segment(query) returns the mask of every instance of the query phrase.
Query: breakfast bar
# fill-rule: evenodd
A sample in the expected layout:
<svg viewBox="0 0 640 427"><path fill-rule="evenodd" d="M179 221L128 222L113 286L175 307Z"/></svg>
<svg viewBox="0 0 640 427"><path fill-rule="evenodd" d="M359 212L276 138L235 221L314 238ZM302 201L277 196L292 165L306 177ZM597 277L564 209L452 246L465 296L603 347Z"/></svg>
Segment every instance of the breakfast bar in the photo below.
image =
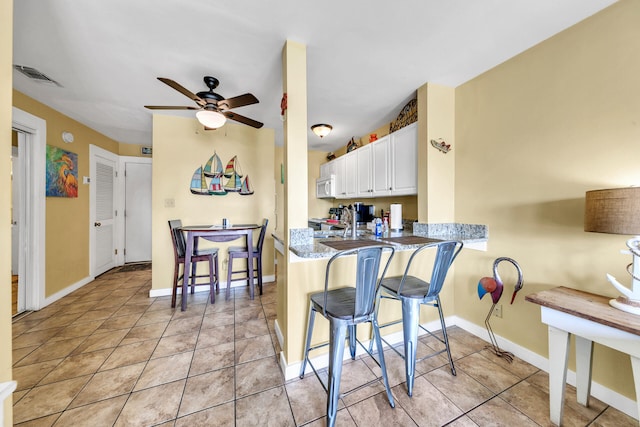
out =
<svg viewBox="0 0 640 427"><path fill-rule="evenodd" d="M316 231L310 228L290 230L288 251L286 251L282 236L274 235L274 242L279 256L288 257L286 284L279 274L277 279L278 293L278 308L276 324L277 334L283 350L281 354L281 364L287 380L297 376L303 353L305 329L309 294L320 291L324 288L325 272L328 260L340 250L379 244L392 244L396 252L389 266L387 276L403 274L409 258L415 249L432 242L444 240L460 240L465 244L465 248L484 250L488 239L487 227L483 225L467 224L424 224L414 223L410 230L389 232L377 237L368 229L357 229L357 237L345 237L342 230ZM395 306L382 310L380 314L381 323L401 319L401 309ZM328 326L321 323L316 325L318 337L328 337ZM370 333L367 325L358 326L358 336L368 337ZM444 289L442 299L447 300L453 296L453 289ZM341 272L337 272L338 280L346 280L345 285L349 285L348 280L339 278ZM445 302L445 310L454 308L447 307ZM431 267L424 266L425 270Z"/></svg>

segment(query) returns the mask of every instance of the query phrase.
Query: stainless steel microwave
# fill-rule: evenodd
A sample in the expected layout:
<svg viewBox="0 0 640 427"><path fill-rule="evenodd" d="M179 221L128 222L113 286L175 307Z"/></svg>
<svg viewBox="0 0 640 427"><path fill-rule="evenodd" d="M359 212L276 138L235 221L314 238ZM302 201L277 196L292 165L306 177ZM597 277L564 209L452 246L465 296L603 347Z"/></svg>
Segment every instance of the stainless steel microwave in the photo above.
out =
<svg viewBox="0 0 640 427"><path fill-rule="evenodd" d="M316 198L335 198L336 190L336 176L332 174L327 177L321 177L316 180Z"/></svg>

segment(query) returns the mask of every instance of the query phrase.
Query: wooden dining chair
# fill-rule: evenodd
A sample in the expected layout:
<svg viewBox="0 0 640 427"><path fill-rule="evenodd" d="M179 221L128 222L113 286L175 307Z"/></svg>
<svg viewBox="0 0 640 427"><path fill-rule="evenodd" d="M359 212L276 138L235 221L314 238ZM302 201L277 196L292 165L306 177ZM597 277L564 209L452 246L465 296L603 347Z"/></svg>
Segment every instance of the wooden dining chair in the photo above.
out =
<svg viewBox="0 0 640 427"><path fill-rule="evenodd" d="M244 280L248 280L249 268L253 268L255 278L257 276L260 295L262 295L263 288L262 271L262 250L267 227L268 223L268 219L264 218L263 222L258 240L257 245L252 247L252 254L253 258L256 262L256 266L249 266L247 262L246 268L234 271L233 268L233 259L248 259L249 254L248 249L249 241L245 247L232 246L228 248L228 259L227 282L227 294L229 294L231 283L233 281ZM243 274L242 277L231 278L236 274ZM254 286L251 282L250 286Z"/></svg>
<svg viewBox="0 0 640 427"><path fill-rule="evenodd" d="M196 282L198 278L208 277L210 288L210 295L211 303L215 303L215 293L219 291L218 252L218 248L195 249L191 261L191 274L185 274L184 269L186 246L185 240L183 232L179 229L182 225L181 220L168 220L173 244L175 263L171 307L175 308L178 284L180 280L187 280L187 284L191 284L191 293L193 294L195 290ZM208 275L203 274L199 275L196 274L197 262L208 261L209 271ZM180 267L182 264L183 274L180 276ZM181 296L186 299L186 294Z"/></svg>

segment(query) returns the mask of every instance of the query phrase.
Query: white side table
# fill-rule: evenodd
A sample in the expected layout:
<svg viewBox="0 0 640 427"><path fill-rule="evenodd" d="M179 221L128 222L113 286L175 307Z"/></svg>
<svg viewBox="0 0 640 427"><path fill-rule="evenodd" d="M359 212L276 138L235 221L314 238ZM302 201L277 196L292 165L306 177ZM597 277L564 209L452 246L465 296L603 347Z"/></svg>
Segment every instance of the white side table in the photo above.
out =
<svg viewBox="0 0 640 427"><path fill-rule="evenodd" d="M630 355L635 386L636 396L640 396L640 317L614 308L609 305L610 298L565 287L559 287L526 296L526 300L541 305L541 321L548 325L549 337L549 380L550 420L556 425L560 425L562 420L568 356L570 334L575 335L576 347L576 386L578 403L588 407L590 393L593 341Z"/></svg>

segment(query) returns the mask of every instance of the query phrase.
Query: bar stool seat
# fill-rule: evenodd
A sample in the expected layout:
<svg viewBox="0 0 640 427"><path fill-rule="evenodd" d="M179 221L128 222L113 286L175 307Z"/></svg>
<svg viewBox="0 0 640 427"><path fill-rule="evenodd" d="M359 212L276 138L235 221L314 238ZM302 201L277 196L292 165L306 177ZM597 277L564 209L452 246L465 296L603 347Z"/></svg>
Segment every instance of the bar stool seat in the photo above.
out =
<svg viewBox="0 0 640 427"><path fill-rule="evenodd" d="M325 290L310 295L309 312L304 353L299 377L303 379L308 362L327 393L327 425L331 427L335 425L337 412L343 359L346 339L348 339L351 358L355 360L356 344L360 345L380 367L389 402L392 408L395 404L389 386L375 308L379 284L378 276L380 269L382 252L386 250L391 252L382 272L382 279L394 254L393 246L369 246L356 249L338 252L328 262L325 275ZM355 286L329 289L329 279L331 275L331 268L335 261L345 258L350 255L356 255L356 267ZM310 347L316 311L322 314L330 322L330 333L329 342ZM309 358L309 351L329 346L328 380L326 385ZM378 353L378 360L357 339L355 326L365 322L371 323Z"/></svg>
<svg viewBox="0 0 640 427"><path fill-rule="evenodd" d="M380 329L403 322L403 331L404 353L400 352L392 345L383 338L381 339L404 359L408 395L412 396L415 374L415 368L416 362L446 352L447 354L452 375L456 375L454 363L451 355L446 327L439 295L450 267L462 248L464 243L458 241L443 241L419 247L411 256L403 275L385 278L381 281L379 298L401 301L402 307L402 320L395 321L379 325ZM429 282L409 274L413 261L426 252L435 249L436 253ZM438 309L443 338L441 338L420 325L420 305L429 305ZM416 360L418 337L418 327L445 344L445 348ZM379 302L376 310L380 309Z"/></svg>

